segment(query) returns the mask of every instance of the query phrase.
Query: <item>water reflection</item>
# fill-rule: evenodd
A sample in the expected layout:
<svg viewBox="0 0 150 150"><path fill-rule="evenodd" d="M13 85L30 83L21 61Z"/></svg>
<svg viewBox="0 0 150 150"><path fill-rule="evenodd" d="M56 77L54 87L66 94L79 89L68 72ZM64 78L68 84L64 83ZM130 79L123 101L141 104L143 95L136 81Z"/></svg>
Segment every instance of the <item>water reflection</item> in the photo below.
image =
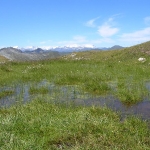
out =
<svg viewBox="0 0 150 150"><path fill-rule="evenodd" d="M0 99L0 107L9 107L18 103L25 103L30 101L35 98L39 94L30 94L29 89L34 86L37 88L46 87L48 90L47 97L45 99L67 103L70 102L76 105L93 106L99 106L103 107L105 106L121 113L122 118L123 120L126 116L131 115L139 116L143 119L150 120L150 102L148 97L143 99L143 101L133 105L128 106L120 102L117 98L112 95L102 96L97 97L88 93L83 92L79 87L75 86L57 86L44 80L43 81L37 84L21 84L15 85L11 87L6 87L0 88L0 92L10 89L14 91L15 92L11 95L7 96ZM150 85L147 85L147 88L150 88Z"/></svg>
<svg viewBox="0 0 150 150"><path fill-rule="evenodd" d="M149 99L144 99L143 101L133 105L128 106L119 101L118 99L111 95L103 97L102 97L90 99L84 100L74 100L74 103L77 105L94 106L98 106L105 107L105 106L121 113L121 117L123 117L120 119L123 119L130 115L133 115L141 117L144 120L150 120L150 101L147 100Z"/></svg>

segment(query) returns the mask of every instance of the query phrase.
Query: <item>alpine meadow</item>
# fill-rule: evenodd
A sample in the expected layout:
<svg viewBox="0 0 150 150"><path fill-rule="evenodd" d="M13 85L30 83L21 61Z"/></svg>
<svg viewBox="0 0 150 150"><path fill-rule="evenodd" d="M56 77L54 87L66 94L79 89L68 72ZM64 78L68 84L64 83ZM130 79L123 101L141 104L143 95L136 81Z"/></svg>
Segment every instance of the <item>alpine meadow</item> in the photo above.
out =
<svg viewBox="0 0 150 150"><path fill-rule="evenodd" d="M29 61L11 61L7 58L3 56L0 56L0 137L0 150L18 150L22 149L43 150L56 150L60 149L69 150L96 150L100 149L115 150L150 150L150 118L144 119L139 115L132 114L123 116L120 111L115 111L108 107L99 105L93 101L100 97L106 97L110 95L115 98L124 106L128 108L143 102L145 98L149 107L150 105L150 41L144 43L118 50L100 50L94 49L86 51L74 52L64 55L60 55L54 58ZM90 106L85 102L89 100L93 102ZM148 110L150 114L150 108Z"/></svg>

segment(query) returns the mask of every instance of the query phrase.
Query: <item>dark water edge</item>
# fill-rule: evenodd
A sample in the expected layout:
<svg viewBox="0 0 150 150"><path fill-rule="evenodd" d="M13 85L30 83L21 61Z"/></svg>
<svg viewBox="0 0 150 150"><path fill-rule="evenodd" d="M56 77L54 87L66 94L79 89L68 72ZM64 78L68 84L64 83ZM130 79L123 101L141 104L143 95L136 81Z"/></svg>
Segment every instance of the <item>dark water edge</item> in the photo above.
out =
<svg viewBox="0 0 150 150"><path fill-rule="evenodd" d="M143 120L147 120L150 121L150 100L147 96L147 98L143 98L143 101L137 103L129 106L124 104L118 99L112 95L102 96L97 97L90 94L82 91L76 87L74 86L57 86L51 83L49 83L45 80L43 80L43 81L35 85L37 88L44 87L48 88L48 99L53 99L54 101L56 100L60 102L69 104L70 103L76 106L80 105L88 107L89 106L103 107L107 107L115 111L119 112L121 116L121 120L124 120L126 117L131 116L135 116L139 117ZM14 94L4 97L0 99L0 108L6 107L6 108L19 103L23 104L29 102L37 96L37 94L30 94L29 89L34 85L32 84L26 84L20 85L22 84L18 84L16 85L12 85L14 86L0 88L0 92L10 90L14 90Z"/></svg>
<svg viewBox="0 0 150 150"><path fill-rule="evenodd" d="M107 107L111 109L120 113L121 115L121 120L125 119L126 117L131 116L131 115L140 117L143 120L150 120L150 101L149 101L145 98L143 101L129 106L124 104L113 96L112 95L108 95L108 96L96 98L83 100L77 99L79 100L74 100L74 103L77 105L91 106L100 107Z"/></svg>

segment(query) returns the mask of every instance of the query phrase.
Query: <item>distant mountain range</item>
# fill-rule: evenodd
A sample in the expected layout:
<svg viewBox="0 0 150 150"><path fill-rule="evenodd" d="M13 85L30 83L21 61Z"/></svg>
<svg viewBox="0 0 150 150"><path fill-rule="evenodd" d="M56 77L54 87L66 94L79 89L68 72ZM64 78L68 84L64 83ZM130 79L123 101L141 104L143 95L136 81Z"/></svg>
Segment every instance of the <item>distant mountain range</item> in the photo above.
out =
<svg viewBox="0 0 150 150"><path fill-rule="evenodd" d="M24 52L25 52L29 51L27 52L31 51L34 52L38 50L39 52L39 50L50 51L57 51L61 53L62 52L67 52L80 51L91 50L96 48L94 47L81 47L83 46L76 47L65 46L61 47L45 47L39 48L41 47L37 48L39 47L34 47L20 48L18 48Z"/></svg>
<svg viewBox="0 0 150 150"><path fill-rule="evenodd" d="M34 47L20 48L16 47L18 48L9 47L0 49L0 55L5 57L6 58L10 60L21 61L41 60L50 59L58 57L62 55L64 55L72 52L79 51L97 50L109 50L120 49L125 48L118 45L116 45L110 48L97 48L93 46L94 47L80 47L82 46L76 47L65 46L63 47L54 47L47 49L49 48L38 48Z"/></svg>
<svg viewBox="0 0 150 150"><path fill-rule="evenodd" d="M61 53L62 52L69 52L80 51L95 50L111 50L120 49L124 48L124 47L117 45L114 46L109 48L103 47L100 48L92 46L87 47L89 46L83 46L73 47L69 46L57 47L44 47L40 48L36 47L32 46L34 47L19 48L17 48L25 52L30 51L34 52L38 50L38 51L41 50L50 51L48 50L53 51L57 51Z"/></svg>
<svg viewBox="0 0 150 150"><path fill-rule="evenodd" d="M10 47L6 48L4 48L0 49L0 55L5 57L6 58L10 60L21 61L26 61L39 60L43 60L55 58L60 56L59 52L55 51L45 51L41 49L37 49L33 51L24 51L24 52L18 49Z"/></svg>

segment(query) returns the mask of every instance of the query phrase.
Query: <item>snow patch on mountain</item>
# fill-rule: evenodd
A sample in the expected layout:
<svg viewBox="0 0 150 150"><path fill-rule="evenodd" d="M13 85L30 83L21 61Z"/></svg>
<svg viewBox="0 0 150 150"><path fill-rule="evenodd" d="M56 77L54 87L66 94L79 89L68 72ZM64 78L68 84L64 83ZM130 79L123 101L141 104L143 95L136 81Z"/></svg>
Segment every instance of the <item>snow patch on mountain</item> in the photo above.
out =
<svg viewBox="0 0 150 150"><path fill-rule="evenodd" d="M66 51L71 52L71 51L75 51L88 50L97 48L93 45L89 45L81 46L75 44L73 45L59 46L52 47L50 46L44 46L38 47L34 46L20 47L15 46L14 48L17 48L23 51L32 51L37 49L40 48L44 50L50 50L62 52Z"/></svg>

